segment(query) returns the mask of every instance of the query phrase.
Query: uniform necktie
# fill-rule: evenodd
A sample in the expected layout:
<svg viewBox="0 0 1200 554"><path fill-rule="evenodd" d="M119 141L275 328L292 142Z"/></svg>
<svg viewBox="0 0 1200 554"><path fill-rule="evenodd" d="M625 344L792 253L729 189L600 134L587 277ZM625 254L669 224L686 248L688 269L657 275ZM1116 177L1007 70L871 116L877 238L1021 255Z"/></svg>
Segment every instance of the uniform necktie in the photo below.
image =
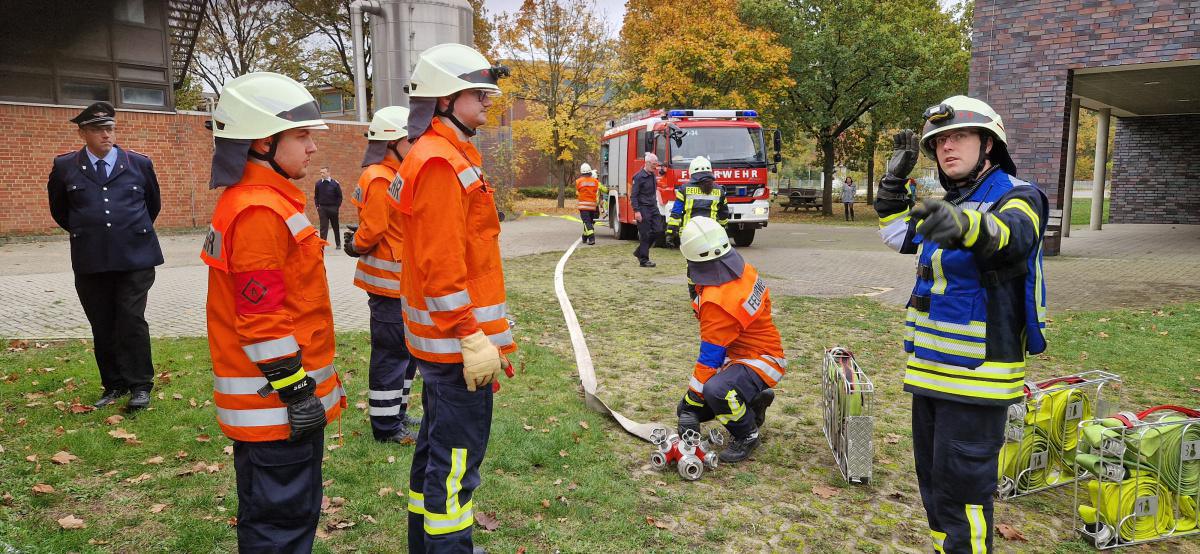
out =
<svg viewBox="0 0 1200 554"><path fill-rule="evenodd" d="M108 178L107 165L105 160L101 159L96 161L96 169L99 176L104 179Z"/></svg>

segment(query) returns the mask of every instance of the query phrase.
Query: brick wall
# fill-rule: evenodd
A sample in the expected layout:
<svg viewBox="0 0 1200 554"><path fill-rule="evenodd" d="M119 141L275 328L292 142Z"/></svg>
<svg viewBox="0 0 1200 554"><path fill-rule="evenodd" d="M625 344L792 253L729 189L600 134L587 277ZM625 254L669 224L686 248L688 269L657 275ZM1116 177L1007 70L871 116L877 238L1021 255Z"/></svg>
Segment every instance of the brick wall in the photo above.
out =
<svg viewBox="0 0 1200 554"><path fill-rule="evenodd" d="M1110 218L1111 223L1155 223L1200 224L1200 168L1196 161L1200 153L1200 115L1130 118L1118 118L1114 142Z"/></svg>
<svg viewBox="0 0 1200 554"><path fill-rule="evenodd" d="M5 140L0 142L0 163L4 177L0 184L4 202L0 210L0 236L55 233L61 232L49 214L45 185L55 156L64 152L79 150L83 145L75 125L68 122L81 108L0 103L0 129L6 130ZM205 115L196 113L167 114L123 111L119 110L117 116L117 145L149 156L153 161L162 191L162 209L155 227L160 229L202 227L207 226L219 192L207 189L212 151L211 132L204 128ZM365 147L365 125L352 122L329 122L330 129L317 135L317 148L309 167L309 175L299 184L309 197L308 215L315 225L317 218L310 196L321 166L328 165L334 178L341 182L346 200L342 207L342 221L354 222L358 219L348 199L356 184Z"/></svg>
<svg viewBox="0 0 1200 554"><path fill-rule="evenodd" d="M977 0L974 7L972 60L970 74L970 93L990 103L1004 118L1012 152L1020 177L1040 185L1050 196L1052 209L1060 209L1063 190L1071 71L1082 68L1200 59L1200 0ZM1055 225L1054 234L1046 238L1047 252L1057 252L1060 238Z"/></svg>

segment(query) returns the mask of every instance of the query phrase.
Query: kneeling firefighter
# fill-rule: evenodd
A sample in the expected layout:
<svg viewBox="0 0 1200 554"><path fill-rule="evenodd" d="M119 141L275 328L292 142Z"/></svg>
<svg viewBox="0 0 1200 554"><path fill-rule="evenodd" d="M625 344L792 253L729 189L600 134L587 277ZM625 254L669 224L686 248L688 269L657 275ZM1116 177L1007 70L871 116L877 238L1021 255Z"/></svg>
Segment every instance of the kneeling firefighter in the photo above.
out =
<svg viewBox="0 0 1200 554"><path fill-rule="evenodd" d="M590 245L595 245L595 238L594 223L599 213L599 196L608 192L606 188L595 178L594 171L588 163L582 163L580 169L580 175L575 182L577 190L577 208L584 227L582 240Z"/></svg>
<svg viewBox="0 0 1200 554"><path fill-rule="evenodd" d="M949 553L991 552L993 537L993 495L997 487L997 456L1003 444L1007 406L1022 401L1026 353L1044 352L1045 292L1042 268L1042 244L1048 213L1046 196L1035 186L1017 179L1001 117L986 103L966 96L954 96L927 110L919 143L910 130L896 135L895 148L875 201L884 243L901 253L919 255L916 283L907 307L905 351L909 354L903 388L912 394L912 430L917 476L935 551ZM916 163L918 148L937 163L945 200L926 200L917 207L906 177Z"/></svg>
<svg viewBox="0 0 1200 554"><path fill-rule="evenodd" d="M401 184L398 174L402 160L411 147L406 130L409 109L391 105L375 112L368 130L368 146L362 164L365 168L350 199L359 213L359 226L345 233L344 247L347 254L359 258L353 283L369 294L371 349L369 369L369 413L373 436L376 441L413 444L417 437L409 428L420 422L408 416L409 397L416 371L405 341L401 284L403 235L400 230L399 192Z"/></svg>
<svg viewBox="0 0 1200 554"><path fill-rule="evenodd" d="M695 282L697 295L693 302L693 309L700 323L700 352L687 390L677 409L680 436L686 429L700 430L700 423L715 419L726 427L731 437L730 445L718 454L720 462L733 463L746 459L760 442L760 430L765 420L766 410L775 399L773 388L784 376L786 365L780 335L772 320L769 290L754 268L734 250L723 227L714 220L704 217L695 217L682 229L680 249L688 264L688 277Z"/></svg>

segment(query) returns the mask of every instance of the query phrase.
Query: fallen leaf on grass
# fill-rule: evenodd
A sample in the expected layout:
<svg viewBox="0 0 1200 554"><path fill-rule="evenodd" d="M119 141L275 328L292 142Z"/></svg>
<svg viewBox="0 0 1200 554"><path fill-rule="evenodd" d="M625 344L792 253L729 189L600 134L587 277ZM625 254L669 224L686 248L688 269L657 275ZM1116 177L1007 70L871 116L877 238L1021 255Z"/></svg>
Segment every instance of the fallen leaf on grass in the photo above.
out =
<svg viewBox="0 0 1200 554"><path fill-rule="evenodd" d="M340 444L332 444L327 447L327 451L332 451L340 448L343 446Z"/></svg>
<svg viewBox="0 0 1200 554"><path fill-rule="evenodd" d="M543 499L541 502L542 507L545 508L549 508L551 504L549 499Z"/></svg>
<svg viewBox="0 0 1200 554"><path fill-rule="evenodd" d="M523 425L522 428L526 431L530 431L534 429L534 427L529 425Z"/></svg>
<svg viewBox="0 0 1200 554"><path fill-rule="evenodd" d="M495 531L501 525L494 513L476 512L475 515L475 523L487 532Z"/></svg>
<svg viewBox="0 0 1200 554"><path fill-rule="evenodd" d="M890 444L896 444L900 441L901 437L897 434L893 433L888 433L884 441Z"/></svg>
<svg viewBox="0 0 1200 554"><path fill-rule="evenodd" d="M559 453L560 457L566 457L568 456L568 452L565 450L560 450Z"/></svg>
<svg viewBox="0 0 1200 554"><path fill-rule="evenodd" d="M172 393L172 398L176 400L182 400L184 396L180 393Z"/></svg>
<svg viewBox="0 0 1200 554"><path fill-rule="evenodd" d="M997 533L1006 540L1015 541L1027 541L1027 539L1015 528L1007 524L997 524L996 529Z"/></svg>
<svg viewBox="0 0 1200 554"><path fill-rule="evenodd" d="M55 492L55 489L51 485L41 483L35 484L32 488L32 492L36 494L50 494Z"/></svg>
<svg viewBox="0 0 1200 554"><path fill-rule="evenodd" d="M389 464L395 463L395 457L393 456L388 456L387 461Z"/></svg>
<svg viewBox="0 0 1200 554"><path fill-rule="evenodd" d="M95 410L95 406L80 404L77 399L70 407L70 412L74 414L78 414L87 413Z"/></svg>
<svg viewBox="0 0 1200 554"><path fill-rule="evenodd" d="M200 434L202 435L198 435L195 439L197 442L201 442L205 443L211 441L211 437L207 434Z"/></svg>
<svg viewBox="0 0 1200 554"><path fill-rule="evenodd" d="M178 451L175 456L175 458L179 459L183 459L188 457L188 453L184 451Z"/></svg>
<svg viewBox="0 0 1200 554"><path fill-rule="evenodd" d="M590 429L590 426L587 421L582 421L582 419L579 423L580 427L581 427L586 430Z"/></svg>
<svg viewBox="0 0 1200 554"><path fill-rule="evenodd" d="M653 526L659 529L668 529L668 525L666 523L657 520L651 516L647 516L646 521L649 525Z"/></svg>
<svg viewBox="0 0 1200 554"><path fill-rule="evenodd" d="M1099 332L1098 335L1099 338L1109 338L1109 335L1105 332Z"/></svg>
<svg viewBox="0 0 1200 554"><path fill-rule="evenodd" d="M88 544L91 545L108 545L110 541L107 541L93 538L88 540Z"/></svg>
<svg viewBox="0 0 1200 554"><path fill-rule="evenodd" d="M110 416L104 420L104 423L108 425L114 425L121 422L125 419L124 417L118 414L119 415L114 415Z"/></svg>
<svg viewBox="0 0 1200 554"><path fill-rule="evenodd" d="M517 549L516 554L525 554L526 552L526 547L522 546L521 546Z"/></svg>
<svg viewBox="0 0 1200 554"><path fill-rule="evenodd" d="M836 496L840 493L839 489L825 485L817 485L812 488L812 492L824 499L828 499Z"/></svg>
<svg viewBox="0 0 1200 554"><path fill-rule="evenodd" d="M237 527L238 525L238 518L235 516L231 516L227 521L227 522L230 527Z"/></svg>
<svg viewBox="0 0 1200 554"><path fill-rule="evenodd" d="M377 494L381 497L385 497L393 493L394 489L390 487L383 487L378 490Z"/></svg>
<svg viewBox="0 0 1200 554"><path fill-rule="evenodd" d="M154 504L150 507L150 512L156 514L162 512L167 506L167 504L158 503Z"/></svg>
<svg viewBox="0 0 1200 554"><path fill-rule="evenodd" d="M59 451L51 457L51 461L56 464L60 465L64 465L68 464L73 461L78 459L77 457L65 451Z"/></svg>
<svg viewBox="0 0 1200 554"><path fill-rule="evenodd" d="M233 447L232 445L228 445L223 448L223 453L226 455L233 455Z"/></svg>
<svg viewBox="0 0 1200 554"><path fill-rule="evenodd" d="M4 505L11 505L13 502L13 498L10 493L5 492L0 498L0 502Z"/></svg>
<svg viewBox="0 0 1200 554"><path fill-rule="evenodd" d="M25 457L26 461L31 462L37 462L39 456L35 455L30 455Z"/></svg>
<svg viewBox="0 0 1200 554"><path fill-rule="evenodd" d="M108 434L114 438L127 440L130 439L137 440L136 434L130 433L126 430L122 428L117 428L108 432Z"/></svg>
<svg viewBox="0 0 1200 554"><path fill-rule="evenodd" d="M361 517L366 521L373 524L377 523L377 521L371 515L365 514Z"/></svg>
<svg viewBox="0 0 1200 554"><path fill-rule="evenodd" d="M125 479L126 483L135 484L151 479L153 477L147 473L142 474L135 477Z"/></svg>
<svg viewBox="0 0 1200 554"><path fill-rule="evenodd" d="M61 528L66 529L79 529L86 528L86 523L81 519L76 517L72 514L71 514L57 520L57 521Z"/></svg>

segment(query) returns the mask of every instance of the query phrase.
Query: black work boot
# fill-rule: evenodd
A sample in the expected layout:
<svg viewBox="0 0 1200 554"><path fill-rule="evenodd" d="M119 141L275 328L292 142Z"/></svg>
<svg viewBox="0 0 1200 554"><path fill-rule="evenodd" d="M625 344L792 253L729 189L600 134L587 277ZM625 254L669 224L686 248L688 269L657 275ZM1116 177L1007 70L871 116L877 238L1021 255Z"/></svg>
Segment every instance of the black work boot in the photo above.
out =
<svg viewBox="0 0 1200 554"><path fill-rule="evenodd" d="M759 444L760 440L758 431L756 430L743 439L732 439L728 447L720 452L718 456L721 463L737 463L747 458Z"/></svg>
<svg viewBox="0 0 1200 554"><path fill-rule="evenodd" d="M126 407L127 411L131 412L148 408L150 404L150 392L142 390L140 391L133 391L130 399Z"/></svg>
<svg viewBox="0 0 1200 554"><path fill-rule="evenodd" d="M129 393L128 390L111 389L113 390L105 390L103 394L92 406L98 409L114 403L120 398Z"/></svg>
<svg viewBox="0 0 1200 554"><path fill-rule="evenodd" d="M415 444L417 437L408 426L402 425L400 429L393 435L381 438L376 436L376 442L389 443L394 443L404 445L410 445Z"/></svg>
<svg viewBox="0 0 1200 554"><path fill-rule="evenodd" d="M406 412L405 414L401 415L401 424L407 427L419 428L421 422L421 418L415 418Z"/></svg>
<svg viewBox="0 0 1200 554"><path fill-rule="evenodd" d="M755 417L755 423L757 428L761 428L765 421L765 416L767 408L773 403L775 396L773 389L767 388L760 392L753 400L750 404L750 408L754 411Z"/></svg>

